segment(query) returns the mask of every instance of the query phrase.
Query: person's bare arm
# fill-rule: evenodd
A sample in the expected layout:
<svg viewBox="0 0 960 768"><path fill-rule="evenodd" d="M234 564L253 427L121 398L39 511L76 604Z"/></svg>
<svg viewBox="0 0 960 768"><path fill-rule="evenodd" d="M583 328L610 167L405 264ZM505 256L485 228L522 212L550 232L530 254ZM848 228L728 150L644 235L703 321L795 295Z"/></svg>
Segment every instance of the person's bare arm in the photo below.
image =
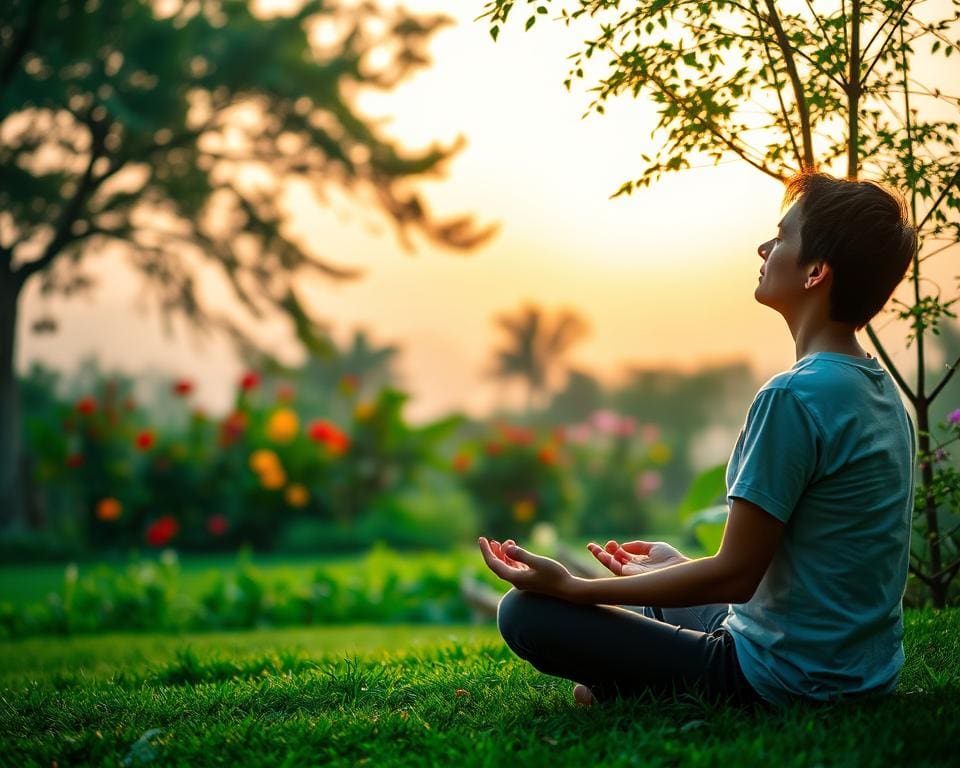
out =
<svg viewBox="0 0 960 768"><path fill-rule="evenodd" d="M780 542L784 524L755 504L740 498L733 500L720 549L716 555L678 563L646 573L597 579L575 579L569 590L568 600L587 604L638 605L665 607L680 607L712 603L742 603L750 599L763 577Z"/></svg>

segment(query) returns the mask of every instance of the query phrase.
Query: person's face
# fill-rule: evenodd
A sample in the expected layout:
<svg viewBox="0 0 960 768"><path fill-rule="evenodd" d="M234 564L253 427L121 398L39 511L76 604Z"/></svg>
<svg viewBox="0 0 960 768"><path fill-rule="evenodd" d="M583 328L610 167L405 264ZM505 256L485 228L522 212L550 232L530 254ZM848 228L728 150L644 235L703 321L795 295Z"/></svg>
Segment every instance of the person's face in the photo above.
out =
<svg viewBox="0 0 960 768"><path fill-rule="evenodd" d="M799 267L797 263L801 250L801 239L800 230L802 222L801 200L792 205L778 224L777 236L761 244L758 248L758 253L764 262L761 266L755 297L758 302L786 314L795 308L804 300L806 290L818 281L810 282L811 275L819 274L823 268L815 264Z"/></svg>

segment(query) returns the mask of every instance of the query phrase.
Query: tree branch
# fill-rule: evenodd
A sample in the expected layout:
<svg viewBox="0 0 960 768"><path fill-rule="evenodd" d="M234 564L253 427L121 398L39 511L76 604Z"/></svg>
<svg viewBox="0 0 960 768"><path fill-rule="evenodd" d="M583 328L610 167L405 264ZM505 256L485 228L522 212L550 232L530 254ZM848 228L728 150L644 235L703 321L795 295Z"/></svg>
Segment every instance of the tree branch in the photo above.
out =
<svg viewBox="0 0 960 768"><path fill-rule="evenodd" d="M917 397L904 380L884 348L870 323L866 327L867 333L888 370L907 397L910 402L916 407L918 401Z"/></svg>
<svg viewBox="0 0 960 768"><path fill-rule="evenodd" d="M911 564L909 567L909 571L915 576L922 581L925 585L929 587L933 586L933 579L930 578L913 565Z"/></svg>
<svg viewBox="0 0 960 768"><path fill-rule="evenodd" d="M762 42L768 65L772 75L776 89L778 101L792 148L798 164L802 167L803 163L803 158L799 149L785 105L782 94L782 90L774 62L770 52L767 36L761 34ZM756 2L751 3L755 10L755 15L759 22L761 18L756 8Z"/></svg>
<svg viewBox="0 0 960 768"><path fill-rule="evenodd" d="M44 0L33 0L28 4L28 15L23 28L9 49L9 53L0 68L0 94L10 82L18 65L27 51L39 24L40 12L44 4Z"/></svg>
<svg viewBox="0 0 960 768"><path fill-rule="evenodd" d="M815 164L813 152L812 139L808 104L804 95L803 88L792 53L792 48L787 38L774 4L772 0L765 0L771 22L773 25L778 44L784 56L784 60L795 96L800 119L800 125L803 149L802 169L813 168Z"/></svg>
<svg viewBox="0 0 960 768"><path fill-rule="evenodd" d="M70 230L78 218L87 197L97 184L109 175L111 171L95 180L93 171L95 163L100 157L100 141L94 132L90 158L86 168L73 196L63 209L54 229L54 236L40 257L19 267L15 272L15 277L20 287L32 275L48 267L71 238Z"/></svg>
<svg viewBox="0 0 960 768"><path fill-rule="evenodd" d="M919 233L940 204L945 198L950 189L960 181L960 165L952 178L945 186L937 199L933 204L920 223L917 228Z"/></svg>
<svg viewBox="0 0 960 768"><path fill-rule="evenodd" d="M878 54L874 57L867 70L859 81L861 86L865 84L869 76L876 65L879 61L881 56L891 39L893 35L899 27L900 23L909 11L915 0L911 0L911 2L907 3L900 16L890 30ZM881 31L894 14L890 14L876 30L862 51L862 57L866 56L868 50Z"/></svg>
<svg viewBox="0 0 960 768"><path fill-rule="evenodd" d="M700 122L719 140L743 160L753 167L779 181L783 182L783 176L770 169L761 161L757 161L748 156L745 150L723 134L713 121L695 114L691 114L691 110L688 104L678 98L667 86L662 79L651 73L648 74L649 79L655 83L662 93L691 118L695 119Z"/></svg>
<svg viewBox="0 0 960 768"><path fill-rule="evenodd" d="M933 390L927 398L927 402L932 402L943 388L944 388L954 374L960 364L960 358L958 358L949 369L941 381Z"/></svg>

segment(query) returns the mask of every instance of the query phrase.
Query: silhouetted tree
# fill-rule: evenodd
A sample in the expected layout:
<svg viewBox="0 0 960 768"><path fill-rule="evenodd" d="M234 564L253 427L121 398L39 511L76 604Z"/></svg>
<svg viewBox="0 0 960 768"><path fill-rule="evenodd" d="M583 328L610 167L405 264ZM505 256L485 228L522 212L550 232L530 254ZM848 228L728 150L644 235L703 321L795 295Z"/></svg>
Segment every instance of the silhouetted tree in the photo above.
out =
<svg viewBox="0 0 960 768"><path fill-rule="evenodd" d="M93 284L86 257L118 245L143 276L165 318L181 313L199 330L222 329L239 339L238 325L201 300L197 267L202 264L226 279L236 299L255 317L275 311L289 314L301 339L310 347L323 344L293 283L310 272L338 280L357 276L357 271L340 267L290 235L282 197L290 182L304 182L322 202L331 187L343 188L391 222L405 247L411 248L410 230L458 250L474 247L493 232L478 229L467 215L439 222L410 184L438 172L458 147L433 146L421 151L403 151L358 111L354 103L360 87L390 89L411 72L429 63L425 46L446 17L412 15L401 9L382 10L370 3L304 2L291 16L256 17L247 0L154 3L147 0L8 0L0 17L0 421L0 522L9 521L18 509L18 410L13 366L18 300L27 281L38 275L44 292L85 290Z"/></svg>

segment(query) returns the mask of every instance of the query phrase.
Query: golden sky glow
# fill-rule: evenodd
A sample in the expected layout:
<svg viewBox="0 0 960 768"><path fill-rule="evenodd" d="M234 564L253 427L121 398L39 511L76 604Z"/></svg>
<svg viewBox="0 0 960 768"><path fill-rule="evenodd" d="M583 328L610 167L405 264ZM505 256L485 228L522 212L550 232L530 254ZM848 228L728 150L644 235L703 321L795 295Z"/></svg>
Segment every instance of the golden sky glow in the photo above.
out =
<svg viewBox="0 0 960 768"><path fill-rule="evenodd" d="M296 230L328 261L369 270L364 280L336 285L325 282L301 286L318 316L328 319L338 340L345 340L358 325L368 328L377 342L400 343L403 381L415 396L409 413L426 418L459 406L480 414L504 394L482 375L497 337L491 317L531 300L551 311L566 305L586 315L593 331L571 358L611 381L625 364L668 362L687 369L706 361L746 357L766 376L795 362L793 342L782 317L752 299L760 264L755 246L771 236L780 217L780 185L740 162L682 172L630 197L611 201L607 197L642 168L641 152L650 152L655 113L647 102L624 98L611 104L605 117L580 118L590 100L582 86L569 94L563 87L568 54L576 50L579 37L558 23L541 23L527 35L514 22L494 45L485 22L472 21L482 12L483 0L421 0L404 5L415 10L444 12L457 18L457 25L440 30L432 43L433 66L389 94L366 94L361 103L368 115L384 115L383 130L412 148L465 135L468 146L450 163L446 178L423 186L432 207L440 214L474 213L481 224L498 220L501 232L487 245L466 257L419 244L416 255L406 255L382 220L378 236L363 226L376 218L336 196L334 209L319 209L295 189L288 199L297 214ZM199 399L213 410L225 409L240 369L222 342L197 348L180 327L173 341L163 338L158 318L135 313L139 280L110 255L103 255L97 273L105 277L91 301L42 300L34 283L24 295L18 359L21 368L36 358L70 368L83 355L96 351L106 364L131 371L150 366L197 378ZM951 252L930 261L928 274L948 295L955 286ZM907 371L914 353L897 340L897 325L888 325L880 334ZM53 337L29 334L31 322L49 310L61 326ZM283 322L262 325L261 338L278 342L288 334Z"/></svg>

